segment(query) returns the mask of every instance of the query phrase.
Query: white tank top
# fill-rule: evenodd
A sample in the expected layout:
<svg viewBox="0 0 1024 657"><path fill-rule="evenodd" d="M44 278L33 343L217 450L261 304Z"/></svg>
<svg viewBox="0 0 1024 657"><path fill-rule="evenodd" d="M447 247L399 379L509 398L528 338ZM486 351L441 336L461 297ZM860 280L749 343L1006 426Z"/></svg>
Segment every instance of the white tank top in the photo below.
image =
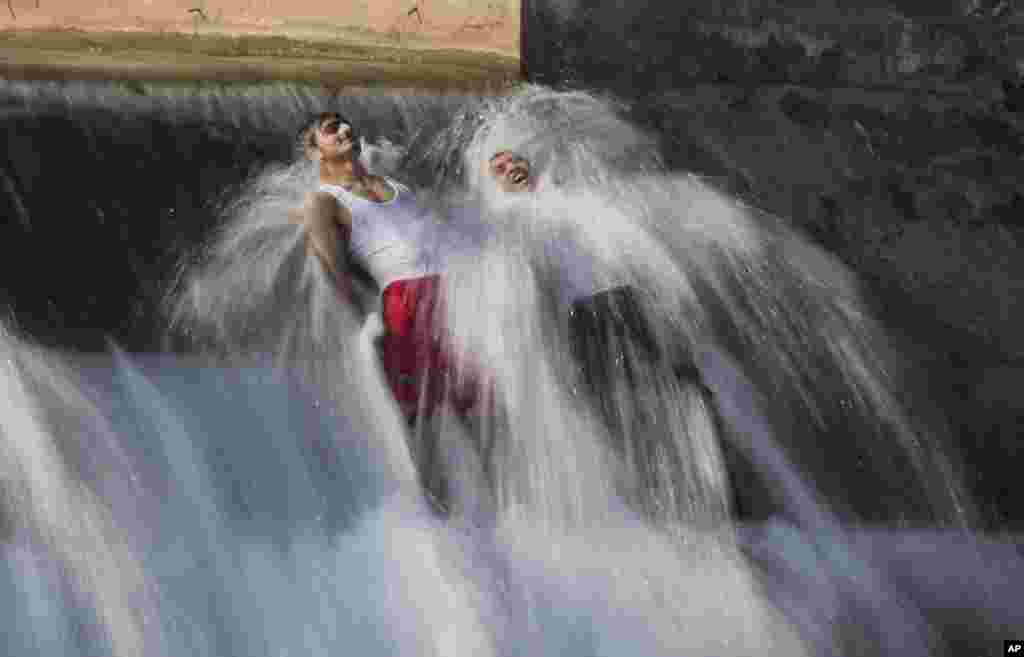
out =
<svg viewBox="0 0 1024 657"><path fill-rule="evenodd" d="M440 221L431 211L420 206L409 188L386 176L385 181L395 191L391 201L377 202L360 197L339 186L321 183L319 189L330 194L349 209L352 219L349 249L363 263L382 291L394 281L442 273L446 258L456 254L478 252L490 231L472 208L452 209L450 221ZM596 262L583 252L556 241L547 245L549 258L559 268L562 300L567 304L611 286L597 284Z"/></svg>
<svg viewBox="0 0 1024 657"><path fill-rule="evenodd" d="M382 290L396 280L415 278L437 273L441 271L439 223L433 213L419 205L408 187L390 178L384 178L395 194L390 201L377 202L360 197L339 186L321 183L319 189L331 194L350 211L352 220L350 240L350 251L363 264Z"/></svg>

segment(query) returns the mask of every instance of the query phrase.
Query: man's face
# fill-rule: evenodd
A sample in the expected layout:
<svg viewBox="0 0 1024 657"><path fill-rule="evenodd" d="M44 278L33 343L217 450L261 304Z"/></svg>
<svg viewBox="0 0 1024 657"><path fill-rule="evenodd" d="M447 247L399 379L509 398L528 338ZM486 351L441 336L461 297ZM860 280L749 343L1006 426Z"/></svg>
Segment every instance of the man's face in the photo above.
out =
<svg viewBox="0 0 1024 657"><path fill-rule="evenodd" d="M509 151L500 151L491 157L487 165L488 174L492 177L503 191L513 193L532 190L534 186L534 180L530 172L529 161Z"/></svg>
<svg viewBox="0 0 1024 657"><path fill-rule="evenodd" d="M359 141L351 125L339 117L335 116L324 118L317 127L315 134L317 149L324 159L343 159L352 157L358 154L359 148Z"/></svg>

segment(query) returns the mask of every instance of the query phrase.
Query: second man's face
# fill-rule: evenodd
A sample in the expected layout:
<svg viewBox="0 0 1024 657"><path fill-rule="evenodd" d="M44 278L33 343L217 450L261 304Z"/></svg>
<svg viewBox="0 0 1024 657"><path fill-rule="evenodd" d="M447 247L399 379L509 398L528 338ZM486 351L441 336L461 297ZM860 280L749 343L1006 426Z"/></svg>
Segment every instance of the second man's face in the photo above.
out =
<svg viewBox="0 0 1024 657"><path fill-rule="evenodd" d="M500 151L491 157L487 166L488 172L502 190L506 192L513 193L531 190L534 182L530 172L529 161L509 151Z"/></svg>

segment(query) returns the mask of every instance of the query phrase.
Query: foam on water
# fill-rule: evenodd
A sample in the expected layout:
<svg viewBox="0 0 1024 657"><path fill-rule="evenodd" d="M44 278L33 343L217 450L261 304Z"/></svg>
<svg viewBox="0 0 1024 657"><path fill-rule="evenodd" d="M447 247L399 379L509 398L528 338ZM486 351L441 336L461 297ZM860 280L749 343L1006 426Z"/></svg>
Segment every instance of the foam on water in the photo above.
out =
<svg viewBox="0 0 1024 657"><path fill-rule="evenodd" d="M796 654L798 641L761 598L731 541L694 533L685 551L629 514L606 512L603 527L557 529L528 513L506 518L499 526L481 527L439 519L391 467L378 444L308 394L310 388L272 368L239 370L164 359L133 359L122 354L107 362L92 360L75 364L98 402L86 419L107 424L124 444L100 446L94 457L106 463L106 487L91 477L40 469L29 474L36 486L106 491L53 512L54 536L42 542L20 540L6 551L12 607L44 620L6 628L28 654L38 647L52 654L242 655L334 654L343 649L369 654L467 655L677 653L683 647L695 654L747 654L756 647L779 646L778 654ZM90 532L74 541L66 536L84 510L94 515L108 514L116 520L104 533ZM48 448L70 427L58 424L51 432L20 437L23 448ZM107 565L102 578L77 578L75 566L98 568ZM21 423L28 404L10 409L5 418ZM38 510L35 501L11 504L28 516ZM53 356L34 354L36 368L54 364ZM116 567L97 549L113 544ZM696 623L716 630L694 634ZM125 596L146 606L124 606Z"/></svg>

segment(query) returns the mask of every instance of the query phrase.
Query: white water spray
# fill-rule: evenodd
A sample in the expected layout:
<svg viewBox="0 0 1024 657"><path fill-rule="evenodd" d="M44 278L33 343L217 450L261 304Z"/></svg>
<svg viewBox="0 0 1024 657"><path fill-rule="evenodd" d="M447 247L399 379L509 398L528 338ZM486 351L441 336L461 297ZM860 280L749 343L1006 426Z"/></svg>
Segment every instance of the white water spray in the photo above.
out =
<svg viewBox="0 0 1024 657"><path fill-rule="evenodd" d="M445 283L447 322L456 341L493 375L496 414L476 426L445 414L415 434L407 431L381 381L359 311L341 302L287 214L314 182L305 163L265 170L231 205L203 257L186 267L174 315L191 353L82 359L32 350L6 334L2 434L6 506L14 533L33 534L43 550L6 549L14 605L70 627L85 627L116 655L506 655L943 654L942 637L927 618L947 590L923 565L898 582L886 576L925 551L850 531L858 522L961 524L966 513L942 456L899 405L878 330L864 313L849 272L779 224L727 199L694 178L663 172L650 139L621 119L615 106L586 94L531 88L511 98L465 105L459 121L446 101L359 98L343 109L371 135L378 116L403 116L421 132L405 131L406 159L396 164L393 153L373 163L429 187L423 194L441 209L469 208L486 229L481 249L453 261ZM584 263L593 289L628 285L636 304L612 309L649 328L657 359L635 334L612 335L602 342L600 378L578 352L570 311L581 284L565 253ZM545 184L537 194L510 201L490 193L477 168L498 147L520 151L535 163ZM1023 581L1012 557L994 548L987 564L969 548L952 550L987 589L976 597L995 636L1015 621L993 573ZM733 457L746 459L781 520L751 531L737 526L729 477ZM299 95L292 105L216 99L201 111L277 131L321 102ZM26 655L45 643L53 654L87 654L76 638L28 622L14 629ZM77 607L33 584L40 551L56 582L72 581ZM884 517L845 488L864 483L890 509ZM74 464L90 452L98 479Z"/></svg>

